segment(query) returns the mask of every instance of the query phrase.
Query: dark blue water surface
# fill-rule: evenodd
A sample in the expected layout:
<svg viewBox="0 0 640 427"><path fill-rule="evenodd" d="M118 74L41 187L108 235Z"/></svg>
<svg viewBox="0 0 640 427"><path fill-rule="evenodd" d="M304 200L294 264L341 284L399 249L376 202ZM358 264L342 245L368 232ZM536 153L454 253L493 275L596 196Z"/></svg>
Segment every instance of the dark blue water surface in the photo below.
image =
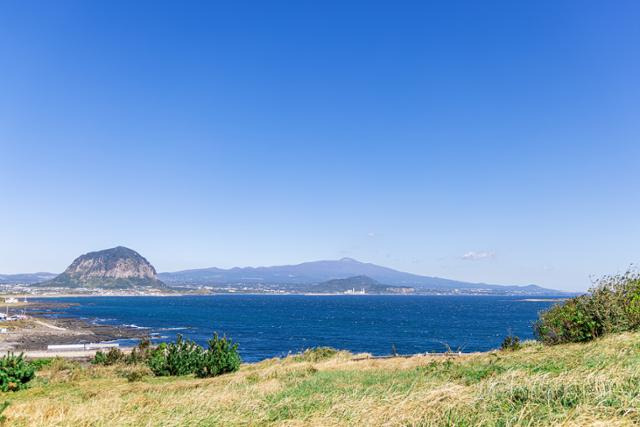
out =
<svg viewBox="0 0 640 427"><path fill-rule="evenodd" d="M73 316L104 324L117 325L134 325L147 328L156 340L171 340L179 333L204 345L215 330L237 341L244 361L255 361L299 351L316 346L328 346L358 352L367 352L377 355L389 355L393 344L399 353L406 354L451 350L467 352L483 351L499 347L502 340L510 331L524 339L533 338L532 323L537 317L538 312L552 306L552 302L537 302L523 301L523 297L457 296L312 296L290 295L217 295L213 296L149 297L101 297L55 298L54 301L78 303L62 310L62 316Z"/></svg>

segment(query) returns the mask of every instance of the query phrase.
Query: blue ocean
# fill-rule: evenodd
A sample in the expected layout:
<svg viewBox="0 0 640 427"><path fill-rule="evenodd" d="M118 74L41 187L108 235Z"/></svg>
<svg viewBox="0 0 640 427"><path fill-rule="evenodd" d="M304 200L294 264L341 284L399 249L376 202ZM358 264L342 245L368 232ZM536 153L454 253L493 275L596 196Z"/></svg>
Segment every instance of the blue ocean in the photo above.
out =
<svg viewBox="0 0 640 427"><path fill-rule="evenodd" d="M499 347L504 337L511 332L523 339L533 339L532 325L540 311L549 308L554 302L525 301L523 297L496 296L346 296L258 295L214 295L209 296L147 297L77 297L46 299L55 301L75 304L50 315L82 318L99 324L128 325L147 329L155 341L173 340L178 333L204 345L214 332L225 334L237 342L244 361L255 361L302 351L309 347L326 346L377 355L389 355L393 347L401 354L409 354L452 350L465 352L484 351Z"/></svg>

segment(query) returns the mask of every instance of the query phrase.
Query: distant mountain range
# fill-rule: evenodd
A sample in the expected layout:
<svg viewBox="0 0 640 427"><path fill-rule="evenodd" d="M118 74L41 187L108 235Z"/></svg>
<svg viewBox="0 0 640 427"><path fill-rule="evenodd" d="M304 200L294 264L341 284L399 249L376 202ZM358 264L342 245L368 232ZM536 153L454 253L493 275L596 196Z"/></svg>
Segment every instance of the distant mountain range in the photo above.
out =
<svg viewBox="0 0 640 427"><path fill-rule="evenodd" d="M307 262L301 264L265 267L251 267L224 269L214 267L210 268L186 270L182 271L159 273L158 278L170 285L215 285L219 286L243 284L247 285L256 284L290 285L289 288L295 289L302 285L316 284L336 279L341 279L359 276L366 276L382 284L390 286L412 287L419 291L429 291L433 292L444 291L450 292L455 290L466 291L476 290L493 291L497 293L515 293L533 295L552 294L556 295L563 292L544 288L535 285L519 286L505 286L492 284L464 282L436 277L418 275L399 271L370 263L365 263L349 258L343 258L339 260L330 260Z"/></svg>
<svg viewBox="0 0 640 427"><path fill-rule="evenodd" d="M14 274L0 274L0 284L31 284L45 281L54 278L57 274L53 273L43 272L36 273Z"/></svg>
<svg viewBox="0 0 640 427"><path fill-rule="evenodd" d="M377 265L358 261L351 258L306 262L301 264L264 267L250 267L223 269L214 267L161 273L157 274L155 269L144 257L132 250L121 246L105 250L88 253L79 257L58 277L51 273L0 275L0 284L31 284L38 287L82 288L103 288L122 289L143 287L164 288L165 284L174 287L193 287L208 286L216 288L241 289L245 291L276 289L292 292L344 292L351 289L363 289L370 293L407 293L410 287L417 293L519 294L524 295L558 295L564 292L532 285L520 286L473 283L408 273Z"/></svg>

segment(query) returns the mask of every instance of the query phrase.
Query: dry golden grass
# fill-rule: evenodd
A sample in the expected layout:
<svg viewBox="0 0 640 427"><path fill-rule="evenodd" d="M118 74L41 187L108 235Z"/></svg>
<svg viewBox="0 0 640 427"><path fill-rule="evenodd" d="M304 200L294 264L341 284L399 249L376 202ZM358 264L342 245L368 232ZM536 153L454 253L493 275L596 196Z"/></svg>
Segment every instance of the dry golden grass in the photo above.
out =
<svg viewBox="0 0 640 427"><path fill-rule="evenodd" d="M243 365L239 372L210 379L145 377L139 381L130 382L125 378L129 368L81 366L69 362L57 361L40 373L30 389L2 396L12 402L5 414L10 425L35 426L95 426L270 425L303 426L365 425L384 426L408 425L431 426L535 426L636 425L640 423L640 334L623 334L604 338L592 343L545 347L532 342L516 352L494 352L451 358L430 356L406 358L355 360L356 356L343 352L317 356L310 354Z"/></svg>

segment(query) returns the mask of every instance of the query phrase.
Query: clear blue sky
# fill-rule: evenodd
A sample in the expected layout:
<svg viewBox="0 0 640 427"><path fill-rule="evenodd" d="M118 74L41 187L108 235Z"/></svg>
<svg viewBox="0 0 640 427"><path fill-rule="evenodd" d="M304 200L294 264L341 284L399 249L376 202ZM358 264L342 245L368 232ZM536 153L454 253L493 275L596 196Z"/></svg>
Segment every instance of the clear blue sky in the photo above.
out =
<svg viewBox="0 0 640 427"><path fill-rule="evenodd" d="M621 271L640 259L640 6L636 1L501 1L384 2L326 1L254 2L4 1L0 3L0 273L61 271L80 253L119 245L131 247L145 256L161 271L210 266L270 265L347 256L421 274L502 284L535 284L564 289L586 289L592 276Z"/></svg>

